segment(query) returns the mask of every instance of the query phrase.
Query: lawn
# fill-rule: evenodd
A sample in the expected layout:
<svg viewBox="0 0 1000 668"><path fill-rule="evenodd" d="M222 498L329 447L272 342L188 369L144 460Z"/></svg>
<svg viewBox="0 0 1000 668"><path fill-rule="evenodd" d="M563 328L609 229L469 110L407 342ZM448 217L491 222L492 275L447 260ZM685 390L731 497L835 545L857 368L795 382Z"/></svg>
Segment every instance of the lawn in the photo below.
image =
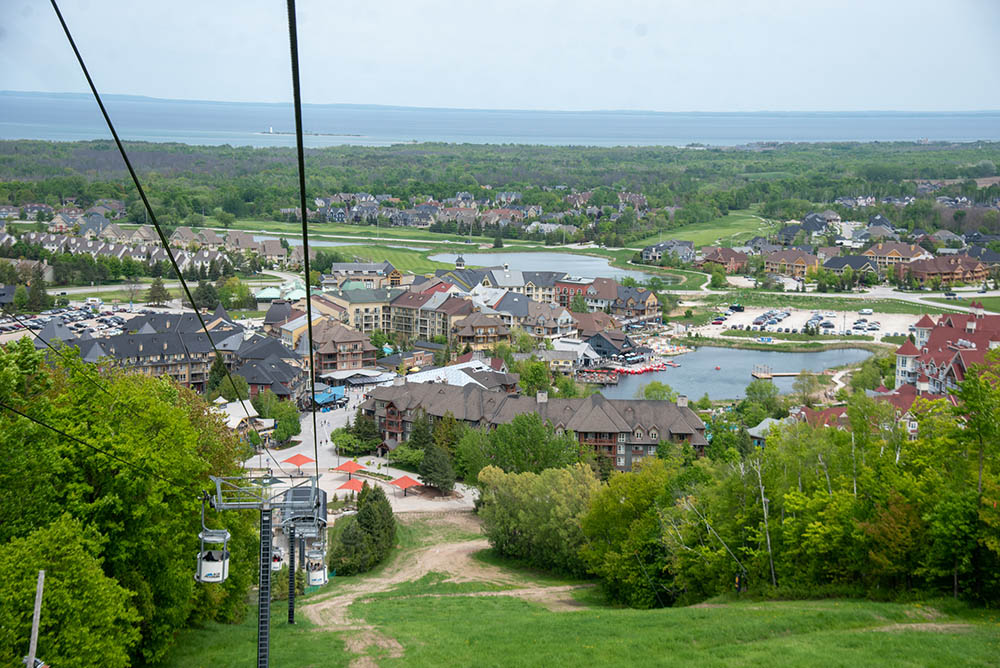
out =
<svg viewBox="0 0 1000 668"><path fill-rule="evenodd" d="M379 598L354 604L350 612L390 634L400 642L405 652L401 658L376 657L380 666L545 666L568 665L660 666L667 665L727 666L761 665L774 666L859 666L995 665L998 630L980 620L941 615L925 630L907 630L908 624L925 621L927 613L919 606L849 601L789 602L747 602L649 611L581 606L575 610L552 612L540 605L509 597L456 596L441 598Z"/></svg>
<svg viewBox="0 0 1000 668"><path fill-rule="evenodd" d="M351 246L338 248L339 251L373 262L388 261L395 267L401 271L421 274L430 273L437 269L453 269L455 265L429 260L427 257L429 253L425 251L419 251L375 245L364 245L362 246Z"/></svg>
<svg viewBox="0 0 1000 668"><path fill-rule="evenodd" d="M398 518L397 547L386 563L363 575L332 578L329 585L298 599L302 606L341 595L349 597L348 617L364 621L330 630L312 625L300 609L295 626L286 623L286 602L273 603L271 664L288 668L319 666L378 665L383 667L616 665L779 666L859 666L994 665L1000 633L994 616L946 599L928 606L847 600L787 601L734 600L730 595L699 606L643 610L609 606L601 590L590 582L540 572L484 549L470 553L471 561L507 575L452 579L451 574L418 567L443 545L481 539L471 516L457 522L446 513ZM180 632L174 649L160 666L228 668L252 664L256 635L256 614L252 603L243 622L235 625L212 624ZM404 568L410 579L392 580ZM371 587L387 580L396 584Z"/></svg>
<svg viewBox="0 0 1000 668"><path fill-rule="evenodd" d="M868 341L874 341L874 337L867 335L813 335L798 333L768 332L737 330L730 329L723 332L724 336L738 337L756 339L762 337L768 337L777 340L800 341L820 341L843 340Z"/></svg>
<svg viewBox="0 0 1000 668"><path fill-rule="evenodd" d="M728 215L710 221L682 226L646 238L629 245L636 247L644 247L669 238L692 241L696 247L707 245L720 245L727 246L740 245L755 236L764 235L775 227L774 224L760 218L750 210L731 211Z"/></svg>
<svg viewBox="0 0 1000 668"><path fill-rule="evenodd" d="M310 239L315 235L319 238L324 235L343 235L374 239L387 237L400 239L445 242L466 242L469 236L431 232L423 229L402 227L392 227L388 225L356 225L337 223L309 223ZM269 220L249 219L239 219L233 224L232 229L240 229L254 232L279 233L295 236L301 236L301 224ZM491 243L493 238L476 236L472 238L475 243ZM211 225L213 221L209 220L205 222Z"/></svg>
<svg viewBox="0 0 1000 668"><path fill-rule="evenodd" d="M963 294L956 299L938 298L932 297L926 298L930 301L947 305L967 307L972 301L981 302L986 310L995 313L1000 313L1000 297L992 296L983 297L976 295L965 298Z"/></svg>

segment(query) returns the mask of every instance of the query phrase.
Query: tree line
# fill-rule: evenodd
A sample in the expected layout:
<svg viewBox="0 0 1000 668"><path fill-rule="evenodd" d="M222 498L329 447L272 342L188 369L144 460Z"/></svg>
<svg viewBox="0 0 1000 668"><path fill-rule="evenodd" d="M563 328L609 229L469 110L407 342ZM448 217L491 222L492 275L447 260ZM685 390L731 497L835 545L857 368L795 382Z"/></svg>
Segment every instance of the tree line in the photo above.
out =
<svg viewBox="0 0 1000 668"><path fill-rule="evenodd" d="M920 430L911 441L908 420L901 423L893 406L855 392L846 403L848 430L797 422L774 428L762 449L736 437L716 442L721 431L713 431L713 444L701 459L685 444L661 443L656 458L647 459L633 473L615 473L603 484L588 466L525 473L499 466L483 467L478 478L483 491L481 515L493 549L545 569L596 576L611 599L637 608L688 604L738 591L764 597L807 598L834 596L866 597L879 600L947 595L988 606L1000 596L1000 529L997 414L1000 409L1000 353L990 351L985 364L973 366L955 394L957 402L917 400L911 412ZM757 396L752 400L767 412L769 398Z"/></svg>

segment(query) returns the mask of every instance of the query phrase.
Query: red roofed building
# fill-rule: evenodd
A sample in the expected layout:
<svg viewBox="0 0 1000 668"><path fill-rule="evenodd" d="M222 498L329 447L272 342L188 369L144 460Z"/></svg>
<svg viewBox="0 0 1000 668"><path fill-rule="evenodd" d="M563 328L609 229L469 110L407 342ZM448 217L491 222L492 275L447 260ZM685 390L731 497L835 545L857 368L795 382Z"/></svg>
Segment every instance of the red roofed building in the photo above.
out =
<svg viewBox="0 0 1000 668"><path fill-rule="evenodd" d="M943 395L952 392L964 378L967 370L971 365L983 363L987 351L1000 345L1000 315L986 315L982 304L971 302L972 313L955 313L942 315L936 323L926 314L916 323L914 336L916 343L906 341L896 352L896 387L901 388L905 385L920 387L922 376L926 376L926 390L931 393Z"/></svg>

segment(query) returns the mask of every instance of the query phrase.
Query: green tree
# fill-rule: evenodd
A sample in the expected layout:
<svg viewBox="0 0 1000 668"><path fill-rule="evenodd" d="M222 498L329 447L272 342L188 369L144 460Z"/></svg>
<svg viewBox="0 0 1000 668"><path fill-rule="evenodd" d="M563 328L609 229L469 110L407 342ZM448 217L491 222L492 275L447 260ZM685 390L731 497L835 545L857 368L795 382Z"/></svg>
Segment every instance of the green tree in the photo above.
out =
<svg viewBox="0 0 1000 668"><path fill-rule="evenodd" d="M575 313L586 313L590 311L587 305L586 300L583 294L578 293L574 295L569 304L569 310Z"/></svg>
<svg viewBox="0 0 1000 668"><path fill-rule="evenodd" d="M431 429L429 416L421 410L413 422L408 442L409 446L415 449L425 451L429 450L433 445L433 438Z"/></svg>
<svg viewBox="0 0 1000 668"><path fill-rule="evenodd" d="M199 281L198 285L192 294L196 308L207 310L215 309L219 303L219 298L213 285L206 281Z"/></svg>
<svg viewBox="0 0 1000 668"><path fill-rule="evenodd" d="M493 248L503 248L504 245L502 236L498 235L494 238L493 244Z"/></svg>
<svg viewBox="0 0 1000 668"><path fill-rule="evenodd" d="M647 400L668 401L675 402L678 395L668 384L658 381L652 381L637 392L638 396Z"/></svg>
<svg viewBox="0 0 1000 668"><path fill-rule="evenodd" d="M218 355L214 358L206 384L205 391L206 395L211 395L226 376L226 368L221 355Z"/></svg>
<svg viewBox="0 0 1000 668"><path fill-rule="evenodd" d="M520 378L519 383L525 395L533 396L540 392L549 390L550 384L550 374L548 366L545 362L541 361L528 360L521 363L517 367L520 374Z"/></svg>
<svg viewBox="0 0 1000 668"><path fill-rule="evenodd" d="M479 513L484 531L492 546L499 554L524 560L534 566L579 576L585 574L586 566L580 554L585 542L581 522L601 485L591 468L580 463L569 467L547 469L539 473L508 474L494 466L488 466L479 473L478 481L482 491Z"/></svg>
<svg viewBox="0 0 1000 668"><path fill-rule="evenodd" d="M26 310L28 303L28 289L23 285L18 285L16 286L13 298L13 304L15 311L22 312Z"/></svg>
<svg viewBox="0 0 1000 668"><path fill-rule="evenodd" d="M379 486L371 486L366 482L359 496L357 516L358 524L371 538L371 544L375 563L380 563L388 554L395 543L396 531L396 524L392 509L383 489Z"/></svg>
<svg viewBox="0 0 1000 668"><path fill-rule="evenodd" d="M130 653L140 639L138 624L141 618L131 601L130 592L105 573L101 566L102 544L105 540L93 529L86 529L82 523L67 514L25 536L6 543L0 553L0 565L5 575L0 581L0 663L9 666L21 665L23 656L27 654L36 581L39 568L46 571L43 612L38 645L47 663L56 666L130 666Z"/></svg>
<svg viewBox="0 0 1000 668"><path fill-rule="evenodd" d="M358 407L352 424L350 428L351 433L355 436L364 447L366 452L372 450L378 446L382 441L381 435L373 417L364 414L360 407Z"/></svg>
<svg viewBox="0 0 1000 668"><path fill-rule="evenodd" d="M447 453L442 449L432 444L424 452L424 456L420 466L420 478L422 483L435 487L444 495L450 494L454 486L455 480L455 474Z"/></svg>
<svg viewBox="0 0 1000 668"><path fill-rule="evenodd" d="M435 445L445 451L451 457L454 455L457 444L462 434L462 424L457 421L451 411L447 411L443 417L436 421L433 431L433 440Z"/></svg>
<svg viewBox="0 0 1000 668"><path fill-rule="evenodd" d="M221 396L230 402L240 399L245 400L249 400L249 386L246 379L238 375L226 375L219 383L215 390L210 394L210 398Z"/></svg>
<svg viewBox="0 0 1000 668"><path fill-rule="evenodd" d="M820 391L821 387L818 377L813 373L803 370L796 378L793 384L793 391L802 404L811 407L816 403L815 395Z"/></svg>

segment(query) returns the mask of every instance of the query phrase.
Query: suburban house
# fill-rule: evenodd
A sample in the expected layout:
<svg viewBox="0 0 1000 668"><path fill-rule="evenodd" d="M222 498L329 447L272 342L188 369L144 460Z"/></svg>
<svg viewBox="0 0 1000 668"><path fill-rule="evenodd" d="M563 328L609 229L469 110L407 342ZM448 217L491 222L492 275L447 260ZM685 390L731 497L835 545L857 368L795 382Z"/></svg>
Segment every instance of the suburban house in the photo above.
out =
<svg viewBox="0 0 1000 668"><path fill-rule="evenodd" d="M726 273L733 274L743 272L747 266L748 257L746 253L736 251L730 248L718 247L712 247L707 249L703 249L703 258L702 263L704 268L709 269L710 267L705 265L716 265L721 267Z"/></svg>
<svg viewBox="0 0 1000 668"><path fill-rule="evenodd" d="M507 324L520 327L538 340L552 339L576 334L572 315L563 307L550 303L540 303L524 295L509 291L500 301L493 305L494 309Z"/></svg>
<svg viewBox="0 0 1000 668"><path fill-rule="evenodd" d="M660 263L664 255L672 255L678 260L682 262L688 263L694 260L695 255L693 242L689 241L676 240L670 239L645 247L641 252L641 257L644 263Z"/></svg>
<svg viewBox="0 0 1000 668"><path fill-rule="evenodd" d="M321 286L325 289L340 287L345 281L358 282L366 288L378 288L399 287L402 283L402 273L390 263L385 261L380 263L333 263L329 274L321 275Z"/></svg>
<svg viewBox="0 0 1000 668"><path fill-rule="evenodd" d="M401 382L393 385L374 388L360 409L374 419L385 444L390 449L408 440L415 420L423 413L435 420L449 414L472 428L484 427L491 428L511 422L518 414L536 413L559 434L571 432L581 444L591 447L597 455L609 459L616 470L627 471L645 457L655 457L660 442L688 443L700 454L707 444L704 422L688 407L685 396L675 402L630 399L608 400L598 393L586 398L550 399L545 392L531 398L487 390L471 383L460 387L435 383L417 384Z"/></svg>
<svg viewBox="0 0 1000 668"><path fill-rule="evenodd" d="M170 245L177 248L186 249L197 245L198 239L190 227L177 227L169 238Z"/></svg>
<svg viewBox="0 0 1000 668"><path fill-rule="evenodd" d="M261 242L259 252L264 259L269 262L279 264L284 264L287 258L287 251L282 245L279 239L268 239Z"/></svg>

